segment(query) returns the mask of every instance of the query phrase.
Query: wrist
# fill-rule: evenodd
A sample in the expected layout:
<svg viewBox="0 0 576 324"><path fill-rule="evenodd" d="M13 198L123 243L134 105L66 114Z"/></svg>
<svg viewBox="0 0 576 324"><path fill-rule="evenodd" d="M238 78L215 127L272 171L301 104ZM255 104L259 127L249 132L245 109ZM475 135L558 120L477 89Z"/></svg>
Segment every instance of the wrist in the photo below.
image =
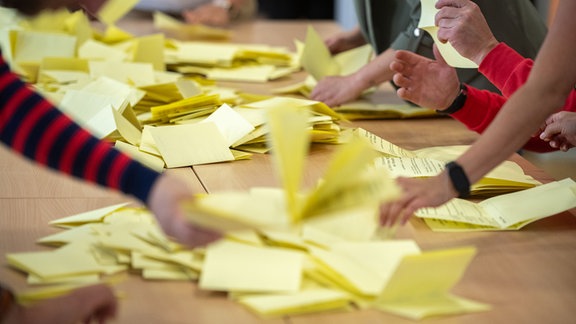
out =
<svg viewBox="0 0 576 324"><path fill-rule="evenodd" d="M480 50L476 56L471 59L479 66L487 55L500 43L494 39L493 39L485 46L484 46L482 50Z"/></svg>
<svg viewBox="0 0 576 324"><path fill-rule="evenodd" d="M468 91L467 87L464 83L460 83L458 91L458 93L455 97L455 98L450 105L446 108L442 110L437 110L438 113L445 114L452 114L458 111L463 108L465 104L467 99Z"/></svg>
<svg viewBox="0 0 576 324"><path fill-rule="evenodd" d="M470 183L469 179L464 170L457 162L453 161L446 164L446 173L450 181L452 188L459 198L467 198L470 194Z"/></svg>

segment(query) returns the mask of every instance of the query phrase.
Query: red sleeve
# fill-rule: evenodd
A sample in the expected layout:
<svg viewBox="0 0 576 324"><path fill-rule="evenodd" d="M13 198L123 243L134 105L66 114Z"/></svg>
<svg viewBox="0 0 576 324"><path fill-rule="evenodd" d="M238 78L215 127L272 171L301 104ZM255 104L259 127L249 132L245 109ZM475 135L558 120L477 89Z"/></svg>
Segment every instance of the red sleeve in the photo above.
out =
<svg viewBox="0 0 576 324"><path fill-rule="evenodd" d="M508 98L527 81L533 65L533 60L525 58L504 43L500 43L484 58L479 67L479 71L483 74L495 85L499 88L503 95ZM472 109L485 110L487 115L483 117L477 116L479 113L464 112L462 117L452 116L456 119L462 118L466 120L465 124L472 123L470 119L475 120L482 119L482 123L475 128L469 127L475 131L482 132L489 124L488 118L492 119L496 116L495 108L487 106L491 100L477 99L475 104L481 107ZM547 152L556 151L548 143L543 141L536 137L532 137L525 145L524 148L531 151L540 152ZM572 111L576 111L576 92L574 89L567 99L564 105L558 110ZM476 94L481 97L484 94ZM503 103L496 110L499 110Z"/></svg>
<svg viewBox="0 0 576 324"><path fill-rule="evenodd" d="M467 98L463 107L459 110L451 115L451 116L465 125L470 129L479 133L482 133L490 124L506 100L503 96L487 90L481 90L473 87L467 86L468 92Z"/></svg>
<svg viewBox="0 0 576 324"><path fill-rule="evenodd" d="M502 93L506 98L510 97L516 90L525 83L529 75L533 65L533 60L524 58L514 50L504 43L500 43L490 52L489 52L479 66L479 71L489 79Z"/></svg>
<svg viewBox="0 0 576 324"><path fill-rule="evenodd" d="M471 130L482 134L498 113L505 102L506 98L490 91L482 90L468 86L468 95L464 107L451 115L455 119L461 122ZM537 152L545 152L556 151L548 143L536 137L532 137L524 146L525 149Z"/></svg>

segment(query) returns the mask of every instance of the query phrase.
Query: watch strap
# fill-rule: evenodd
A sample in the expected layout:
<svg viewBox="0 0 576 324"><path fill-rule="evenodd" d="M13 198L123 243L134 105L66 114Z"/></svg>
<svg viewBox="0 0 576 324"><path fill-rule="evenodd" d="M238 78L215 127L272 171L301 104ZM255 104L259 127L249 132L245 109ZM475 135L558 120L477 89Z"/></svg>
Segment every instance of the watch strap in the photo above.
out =
<svg viewBox="0 0 576 324"><path fill-rule="evenodd" d="M459 195L458 198L467 198L470 194L470 182L464 170L459 164L453 161L446 164L446 168L451 181L452 185Z"/></svg>
<svg viewBox="0 0 576 324"><path fill-rule="evenodd" d="M465 104L467 97L468 91L467 87L464 83L460 83L460 90L458 95L454 100L450 106L443 110L435 110L439 113L444 114L452 114L460 110Z"/></svg>

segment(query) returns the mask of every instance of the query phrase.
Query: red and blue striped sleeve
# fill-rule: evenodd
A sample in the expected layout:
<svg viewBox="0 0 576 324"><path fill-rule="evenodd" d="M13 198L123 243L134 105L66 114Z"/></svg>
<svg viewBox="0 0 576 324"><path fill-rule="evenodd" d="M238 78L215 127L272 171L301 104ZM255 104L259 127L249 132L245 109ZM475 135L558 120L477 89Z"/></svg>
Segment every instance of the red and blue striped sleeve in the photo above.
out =
<svg viewBox="0 0 576 324"><path fill-rule="evenodd" d="M152 186L160 174L144 166L117 150L108 142L98 139L82 128L32 89L10 70L9 66L0 55L0 141L25 156L41 164L81 179L130 194L145 202Z"/></svg>

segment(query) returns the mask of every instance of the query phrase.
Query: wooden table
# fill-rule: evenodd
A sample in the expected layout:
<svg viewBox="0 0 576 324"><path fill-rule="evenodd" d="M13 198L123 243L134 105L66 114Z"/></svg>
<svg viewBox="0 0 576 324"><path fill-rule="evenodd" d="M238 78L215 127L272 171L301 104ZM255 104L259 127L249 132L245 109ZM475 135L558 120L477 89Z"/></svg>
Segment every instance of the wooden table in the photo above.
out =
<svg viewBox="0 0 576 324"><path fill-rule="evenodd" d="M494 309L487 312L430 319L426 323L574 323L574 311L576 303L576 220L573 214L566 212L529 225L520 231L463 233L432 233L420 219L414 219L398 232L398 237L414 239L423 250L470 245L477 246L478 254L453 292L462 296L491 304ZM0 253L32 251L46 249L34 243L37 238L59 231L48 226L48 221L69 215L129 200L126 196L86 184L35 166L0 147ZM199 291L194 283L180 282L147 282L136 276L131 276L118 287L128 295L122 300L118 323L283 323L297 324L318 323L407 323L411 321L374 310L356 311L345 313L322 313L290 317L284 319L264 320L220 294ZM408 149L442 145L471 144L478 136L450 118L371 121L354 122L353 126L365 128L390 141ZM198 166L167 171L177 173L188 181L198 191L245 190L253 186L276 185L268 155L255 155L252 160ZM257 21L237 26L232 41L291 46L294 37L304 38L307 22L275 21ZM307 185L311 185L322 173L335 146L327 145L314 145L308 158L305 177ZM294 83L302 78L302 73L267 84L225 84L249 91L265 93L271 88ZM3 258L3 265L0 269L0 279L18 290L28 288L23 275L7 267ZM542 181L552 180L549 176L516 154L511 159L519 163L529 174ZM121 26L135 33L153 32L148 21L133 20L123 21ZM332 22L312 22L322 36L330 35L340 29Z"/></svg>

